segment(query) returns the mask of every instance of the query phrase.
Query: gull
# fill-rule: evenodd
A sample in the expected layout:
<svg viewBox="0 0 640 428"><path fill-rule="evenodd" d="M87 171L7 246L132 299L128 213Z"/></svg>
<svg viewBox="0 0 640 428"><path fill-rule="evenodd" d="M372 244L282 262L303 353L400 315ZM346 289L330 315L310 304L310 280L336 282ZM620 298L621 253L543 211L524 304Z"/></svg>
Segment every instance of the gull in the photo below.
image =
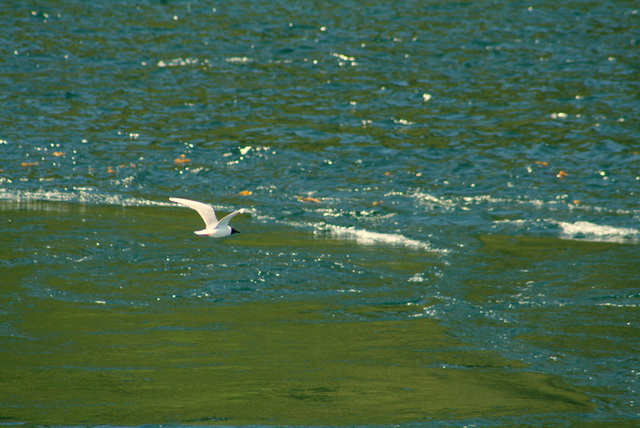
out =
<svg viewBox="0 0 640 428"><path fill-rule="evenodd" d="M197 211L205 222L206 228L198 231L194 231L194 234L208 236L214 238L226 237L239 232L228 224L229 222L235 215L246 212L242 209L233 212L218 221L212 206L201 202L180 198L173 198L173 197L168 200L185 206Z"/></svg>

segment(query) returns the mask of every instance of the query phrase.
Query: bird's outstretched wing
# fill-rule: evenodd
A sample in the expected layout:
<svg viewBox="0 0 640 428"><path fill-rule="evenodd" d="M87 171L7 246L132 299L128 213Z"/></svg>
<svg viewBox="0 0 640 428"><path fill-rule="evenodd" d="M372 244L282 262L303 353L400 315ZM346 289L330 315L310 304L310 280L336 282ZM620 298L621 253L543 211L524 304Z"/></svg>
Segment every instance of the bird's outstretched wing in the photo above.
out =
<svg viewBox="0 0 640 428"><path fill-rule="evenodd" d="M173 198L169 198L170 201L181 204L194 210L198 212L204 221L207 229L216 227L218 225L218 221L214 210L212 206L200 202L187 199L179 198L175 198L171 197ZM236 215L234 213L229 215ZM223 221L228 217L227 215Z"/></svg>
<svg viewBox="0 0 640 428"><path fill-rule="evenodd" d="M246 212L245 211L244 209L240 209L229 214L220 220L219 224L218 222L219 227L221 227L228 226L231 219L236 215L242 213Z"/></svg>

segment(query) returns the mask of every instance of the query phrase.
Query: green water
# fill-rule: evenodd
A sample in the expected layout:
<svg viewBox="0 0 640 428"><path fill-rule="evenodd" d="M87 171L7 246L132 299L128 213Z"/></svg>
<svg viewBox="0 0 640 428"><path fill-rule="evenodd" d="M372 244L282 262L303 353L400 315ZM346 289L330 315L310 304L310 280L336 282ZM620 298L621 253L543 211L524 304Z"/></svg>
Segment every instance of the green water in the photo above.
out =
<svg viewBox="0 0 640 428"><path fill-rule="evenodd" d="M3 369L4 419L53 424L80 423L130 425L179 422L184 423L346 425L371 423L390 424L441 419L457 419L565 412L586 412L594 409L587 396L554 377L525 370L522 363L507 360L492 352L479 352L450 337L438 323L426 319L387 321L350 321L326 314L342 310L335 302L301 301L291 304L268 303L211 307L207 305L176 305L176 309L138 308L113 310L106 306L68 303L32 304L32 311L19 322L27 340L13 339L11 355L3 356L3 366L12 368L9 374ZM407 307L390 305L385 310L395 315L411 312ZM367 317L369 311L381 312L380 308L362 307L356 315Z"/></svg>
<svg viewBox="0 0 640 428"><path fill-rule="evenodd" d="M573 385L561 376L532 369L529 364L471 344L434 319L422 315L440 299L403 300L402 293L388 279L350 273L349 289L341 289L340 274L317 283L314 266L325 254L354 253L357 243L329 240L289 230L235 242L201 241L195 236L169 240L164 233L148 231L181 229L181 210L164 210L168 222L150 208L106 209L56 203L36 203L22 210L16 205L5 206L3 213L17 229L4 235L3 260L32 259L31 267L2 268L5 312L2 361L3 420L41 424L104 424L133 425L178 423L241 425L332 425L393 424L441 421L497 420L527 414L548 421L543 415L588 414L596 409L590 394L599 390ZM222 258L230 251L243 258L264 246L267 238L269 251L277 250L291 260L292 250L307 246L300 265L286 268L310 273L304 284L312 295L288 295L291 284L276 286L277 276L270 281L275 290L250 290L246 285L233 290L233 298L207 289L207 284L245 275L250 263L241 261L223 269L202 263ZM637 328L594 325L548 327L545 336L527 331L517 339L534 347L540 341L555 354L549 360L567 358L567 348L578 358L583 354L624 352L625 339L634 341ZM546 262L569 250L588 255L591 251L577 244L549 250L549 241L527 240L514 245L502 238L484 237L486 253L508 253L493 259L517 269ZM389 271L405 271L442 263L422 251L420 257L404 250L404 257L395 257L392 250L386 256ZM527 324L549 324L551 319L563 316L561 307L555 312L535 307L521 309ZM497 300L495 294L474 286L465 298L474 305ZM590 308L581 319L602 319L611 308ZM621 342L590 343L592 336L605 334ZM365 254L354 264L365 269L375 269ZM478 327L501 323L480 317L473 322ZM190 265L206 266L209 271L198 277ZM504 266L486 265L479 270L504 272ZM633 309L618 310L631 321L635 316ZM477 282L467 277L459 286L470 287ZM260 302L246 293L270 295ZM612 244L589 244L596 246L613 248ZM271 273L283 266L273 265Z"/></svg>

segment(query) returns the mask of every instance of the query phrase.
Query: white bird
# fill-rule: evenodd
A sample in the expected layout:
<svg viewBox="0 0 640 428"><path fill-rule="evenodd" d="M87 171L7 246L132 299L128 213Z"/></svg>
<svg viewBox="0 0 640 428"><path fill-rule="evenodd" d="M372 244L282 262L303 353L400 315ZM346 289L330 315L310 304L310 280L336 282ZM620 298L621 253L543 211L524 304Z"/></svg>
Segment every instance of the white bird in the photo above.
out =
<svg viewBox="0 0 640 428"><path fill-rule="evenodd" d="M186 206L197 211L205 222L206 228L198 231L194 231L194 234L208 236L214 238L226 237L239 232L228 224L229 222L235 215L246 212L242 209L233 212L218 221L214 210L212 206L199 202L187 199L177 198L169 198L170 201Z"/></svg>

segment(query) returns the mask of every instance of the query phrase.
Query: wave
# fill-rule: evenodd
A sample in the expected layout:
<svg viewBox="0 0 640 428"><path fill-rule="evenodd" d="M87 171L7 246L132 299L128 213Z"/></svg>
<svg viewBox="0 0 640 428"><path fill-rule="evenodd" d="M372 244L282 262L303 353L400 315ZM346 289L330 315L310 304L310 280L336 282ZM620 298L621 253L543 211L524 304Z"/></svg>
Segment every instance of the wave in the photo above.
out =
<svg viewBox="0 0 640 428"><path fill-rule="evenodd" d="M44 202L60 202L77 203L134 207L137 206L174 206L168 201L154 201L142 198L131 197L102 193L91 187L84 187L80 188L76 188L72 191L46 190L24 191L19 191L9 192L5 189L0 189L0 200L8 201L17 203Z"/></svg>
<svg viewBox="0 0 640 428"><path fill-rule="evenodd" d="M605 225L601 225L585 221L578 221L573 223L569 222L559 222L553 222L558 225L561 229L560 237L566 239L605 242L623 243L636 242L640 239L640 230L631 228L609 226Z"/></svg>
<svg viewBox="0 0 640 428"><path fill-rule="evenodd" d="M446 196L440 197L420 191L407 192L407 196L412 198L420 205L429 208L437 207L446 211L470 211L477 207L508 208L514 208L519 207L523 209L531 208L536 210L567 211L601 214L632 215L640 215L640 210L619 207L613 208L609 207L605 204L594 205L570 198L566 193L549 199L545 199L521 197L498 197L489 195L453 196Z"/></svg>
<svg viewBox="0 0 640 428"><path fill-rule="evenodd" d="M328 234L335 237L353 240L362 245L384 245L401 246L414 249L423 250L431 252L446 253L448 250L437 249L433 247L428 243L418 240L409 238L401 234L397 234L374 232L354 227L349 227L326 224L316 224L314 227L314 234L318 235L323 234Z"/></svg>
<svg viewBox="0 0 640 428"><path fill-rule="evenodd" d="M498 228L502 225L508 225L512 227L516 227L520 232L541 232L550 230L557 233L560 239L599 242L624 243L635 243L640 242L640 230L633 228L602 225L586 221L578 221L572 222L549 219L528 220L522 219L515 220L498 220L493 222L494 228Z"/></svg>
<svg viewBox="0 0 640 428"><path fill-rule="evenodd" d="M0 189L0 201L6 201L23 205L29 208L29 204L34 204L33 209L43 209L40 202L60 202L131 207L148 206L176 206L168 201L156 201L148 199L102 193L91 187L85 188L76 188L72 191L45 190L8 192L4 189ZM255 221L265 224L276 222L303 229L311 229L316 236L327 234L342 239L352 240L361 245L384 245L399 246L414 249L446 254L447 250L437 249L425 242L407 237L400 234L374 232L353 226L347 227L322 223L287 221L281 221L271 216L258 213L254 208L250 208L245 211L251 214ZM226 210L230 208L214 205L215 209Z"/></svg>
<svg viewBox="0 0 640 428"><path fill-rule="evenodd" d="M28 209L31 205L36 209L43 209L42 203L52 202L62 203L96 205L100 205L122 207L176 207L177 205L168 199L156 200L146 199L141 197L125 196L117 194L110 194L101 192L94 188L90 187L77 187L70 191L49 190L19 191L9 192L5 189L0 188L0 203L4 203L19 204ZM217 204L211 204L215 209L224 211L234 209L234 207ZM253 209L247 209L246 212L251 213Z"/></svg>
<svg viewBox="0 0 640 428"><path fill-rule="evenodd" d="M27 208L32 204L34 209L44 209L40 202L59 202L130 207L154 206L159 207L175 205L167 200L154 200L138 197L104 193L93 187L77 187L72 190L27 190L9 191L0 187L0 201L2 205L17 204ZM503 219L492 222L494 228L502 223L516 226L522 231L528 232L558 230L560 239L620 243L640 243L640 230L635 228L603 225L585 221L561 221L550 219L527 220L523 219ZM252 215L255 221L266 224L278 222L297 228L310 229L316 236L325 235L354 241L360 245L380 245L399 246L412 249L445 254L447 250L435 248L429 243L418 239L413 239L401 234L376 232L354 226L343 226L328 224L323 222L295 221L282 221L272 216L260 213L253 207L246 211ZM420 198L425 202L438 204L451 208L455 207L455 203L425 194L419 194ZM214 205L214 209L227 210L231 207Z"/></svg>

